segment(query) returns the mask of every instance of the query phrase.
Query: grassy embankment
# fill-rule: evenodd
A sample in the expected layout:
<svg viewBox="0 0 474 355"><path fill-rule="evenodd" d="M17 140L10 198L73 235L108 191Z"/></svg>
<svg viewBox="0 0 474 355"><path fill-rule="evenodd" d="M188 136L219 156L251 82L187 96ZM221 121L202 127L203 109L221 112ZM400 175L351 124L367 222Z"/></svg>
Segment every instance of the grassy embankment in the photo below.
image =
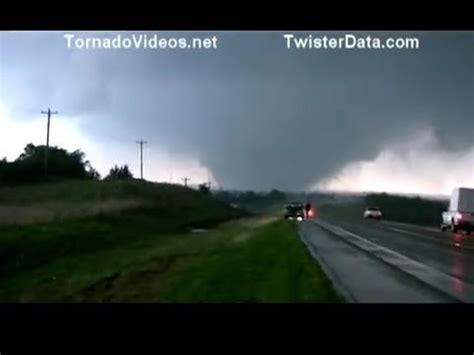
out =
<svg viewBox="0 0 474 355"><path fill-rule="evenodd" d="M274 218L250 217L206 195L178 186L140 182L90 182L86 181L0 189L0 301L5 302L260 302L337 302L341 300L335 293L326 277L314 262L296 236L293 225ZM207 228L199 233L192 233L191 228Z"/></svg>
<svg viewBox="0 0 474 355"><path fill-rule="evenodd" d="M417 197L410 197L385 194L370 194L362 198L359 202L335 203L329 203L321 205L319 209L322 215L334 216L351 219L360 219L362 217L364 209L368 206L376 206L382 209L383 219L394 221L413 224L438 227L441 219L441 213L446 210L447 202L440 200L433 200Z"/></svg>

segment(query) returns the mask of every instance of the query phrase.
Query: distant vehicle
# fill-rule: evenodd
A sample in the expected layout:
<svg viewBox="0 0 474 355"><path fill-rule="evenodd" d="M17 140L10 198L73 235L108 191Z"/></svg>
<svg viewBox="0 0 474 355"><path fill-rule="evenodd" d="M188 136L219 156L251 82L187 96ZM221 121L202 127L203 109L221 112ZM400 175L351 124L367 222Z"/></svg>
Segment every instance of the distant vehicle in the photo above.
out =
<svg viewBox="0 0 474 355"><path fill-rule="evenodd" d="M448 228L454 233L460 230L465 230L468 235L474 228L474 189L470 188L462 188L460 187L453 190L450 200L448 211L443 212L442 215L441 230L444 231Z"/></svg>
<svg viewBox="0 0 474 355"><path fill-rule="evenodd" d="M304 205L301 203L297 202L293 202L285 205L285 213L284 215L285 219L302 221L305 217L305 212Z"/></svg>
<svg viewBox="0 0 474 355"><path fill-rule="evenodd" d="M382 212L381 212L380 208L376 207L367 207L364 212L363 214L363 218L366 219L372 219L381 220L382 216Z"/></svg>

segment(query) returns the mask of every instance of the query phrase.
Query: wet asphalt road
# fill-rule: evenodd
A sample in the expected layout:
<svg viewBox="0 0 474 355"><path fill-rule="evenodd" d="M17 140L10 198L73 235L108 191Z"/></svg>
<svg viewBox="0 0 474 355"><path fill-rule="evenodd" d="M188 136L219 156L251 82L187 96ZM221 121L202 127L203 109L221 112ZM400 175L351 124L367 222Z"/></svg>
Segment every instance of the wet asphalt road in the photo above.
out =
<svg viewBox="0 0 474 355"><path fill-rule="evenodd" d="M430 266L439 271L456 277L466 282L474 284L474 234L468 235L462 233L440 232L435 229L386 221L381 221L358 219L344 219L333 217L321 216L322 220L345 229L377 244L393 250L410 258Z"/></svg>

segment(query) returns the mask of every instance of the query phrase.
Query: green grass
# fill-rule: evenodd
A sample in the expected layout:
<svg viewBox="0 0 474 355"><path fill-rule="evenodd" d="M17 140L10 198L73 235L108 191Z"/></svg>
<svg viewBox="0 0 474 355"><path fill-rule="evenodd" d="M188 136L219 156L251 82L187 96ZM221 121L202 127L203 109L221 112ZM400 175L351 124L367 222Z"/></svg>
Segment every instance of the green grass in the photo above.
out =
<svg viewBox="0 0 474 355"><path fill-rule="evenodd" d="M195 227L206 227L216 225L220 222L241 216L239 211L231 209L224 209L210 213L214 209L204 207L185 210L157 208L144 208L122 211L115 213L76 220L60 221L45 224L18 226L0 226L0 277L4 276L19 270L26 269L42 264L59 257L76 255L103 250L118 246L126 247L129 243L151 239L161 235L185 233Z"/></svg>
<svg viewBox="0 0 474 355"><path fill-rule="evenodd" d="M5 302L338 302L342 300L335 294L330 283L299 240L292 225L284 220L258 227L246 220L225 223L206 233L194 234L186 232L169 234L145 229L140 230L141 236L136 235L136 241L126 236L135 225L115 236L110 235L110 225L105 224L94 233L95 237L103 241L100 246L70 250L60 249L62 253L41 262L11 268L0 280L0 301ZM122 242L111 242L122 237ZM122 226L132 221L128 220ZM31 256L25 256L25 261Z"/></svg>
<svg viewBox="0 0 474 355"><path fill-rule="evenodd" d="M138 180L129 181L75 181L14 187L0 189L0 226L11 225L45 223L60 220L68 220L127 210L131 208L155 208L163 210L179 212L180 217L190 220L195 217L200 220L218 218L223 213L232 213L236 211L227 204L201 192L178 185L152 183Z"/></svg>
<svg viewBox="0 0 474 355"><path fill-rule="evenodd" d="M281 220L256 229L253 235L240 244L230 246L226 245L214 252L196 258L195 262L186 265L169 279L169 287L163 292L162 300L167 301L190 302L263 302L268 303L279 302L340 302L330 283L299 240L293 226L285 221Z"/></svg>
<svg viewBox="0 0 474 355"><path fill-rule="evenodd" d="M178 186L137 181L76 182L28 186L0 190L0 202L4 207L21 205L41 209L44 204L55 200L65 209L79 203L92 206L100 201L133 199L148 202L144 205L122 210L111 210L84 217L67 217L42 223L23 223L15 225L0 225L0 302L340 302L330 283L299 240L293 225L285 221L266 218L244 218L246 214L202 193ZM206 233L191 233L192 228L208 228Z"/></svg>
<svg viewBox="0 0 474 355"><path fill-rule="evenodd" d="M178 185L163 183L156 183L138 180L105 180L101 181L79 180L74 181L69 180L55 183L50 183L36 184L12 187L6 187L0 188L0 203L12 203L19 204L49 202L88 202L101 201L113 198L116 199L139 198L145 200L158 200L165 204L188 203L186 204L199 202L203 195L197 191Z"/></svg>
<svg viewBox="0 0 474 355"><path fill-rule="evenodd" d="M283 209L286 202L286 200L276 201L257 200L252 202L246 202L238 204L240 208L244 209L253 213L261 215L263 214L268 215L275 215L282 214Z"/></svg>

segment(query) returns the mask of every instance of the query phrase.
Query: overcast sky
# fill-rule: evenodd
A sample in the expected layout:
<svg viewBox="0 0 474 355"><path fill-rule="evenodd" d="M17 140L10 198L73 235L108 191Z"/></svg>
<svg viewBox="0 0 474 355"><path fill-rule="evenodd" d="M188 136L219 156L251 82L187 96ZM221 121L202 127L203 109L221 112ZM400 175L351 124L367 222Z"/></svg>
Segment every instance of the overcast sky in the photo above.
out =
<svg viewBox="0 0 474 355"><path fill-rule="evenodd" d="M186 175L193 183L200 183L210 176L215 185L227 188L266 190L272 188L296 190L327 188L336 190L405 192L447 194L456 186L474 186L474 32L427 32L369 33L373 37L418 37L421 48L384 50L358 49L287 49L282 32L266 32L158 33L159 37L218 36L218 48L210 50L108 49L68 49L62 32L5 32L0 34L0 158L16 159L27 143L45 144L46 118L39 112L50 107L60 113L52 118L50 143L72 150L81 149L103 176L113 164L129 164L135 175L139 175L137 138L150 142L145 147L145 179L178 182ZM111 37L118 33L97 33L98 37Z"/></svg>

